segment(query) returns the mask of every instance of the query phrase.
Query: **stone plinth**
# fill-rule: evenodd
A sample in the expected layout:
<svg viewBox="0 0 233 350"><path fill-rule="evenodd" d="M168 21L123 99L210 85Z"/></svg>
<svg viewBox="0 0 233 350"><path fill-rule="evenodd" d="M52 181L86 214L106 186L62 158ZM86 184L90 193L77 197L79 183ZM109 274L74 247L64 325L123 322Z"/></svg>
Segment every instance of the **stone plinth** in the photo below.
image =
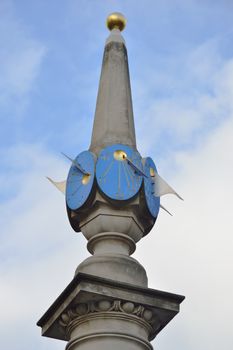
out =
<svg viewBox="0 0 233 350"><path fill-rule="evenodd" d="M140 287L125 283L120 283L115 281L81 273L78 273L67 287L38 322L38 326L42 327L42 335L53 338L68 341L67 350L116 349L133 350L152 349L150 342L166 325L179 311L179 305L184 300L183 296L178 295L152 289Z"/></svg>

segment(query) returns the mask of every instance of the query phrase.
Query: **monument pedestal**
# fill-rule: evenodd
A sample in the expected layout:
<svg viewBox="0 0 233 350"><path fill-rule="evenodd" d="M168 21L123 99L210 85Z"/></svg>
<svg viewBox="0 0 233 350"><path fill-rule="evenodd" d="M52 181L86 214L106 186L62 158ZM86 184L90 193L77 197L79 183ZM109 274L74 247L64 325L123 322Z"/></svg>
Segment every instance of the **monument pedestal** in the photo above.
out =
<svg viewBox="0 0 233 350"><path fill-rule="evenodd" d="M38 322L38 326L42 327L42 335L53 338L68 341L66 348L68 350L85 350L98 349L105 350L110 349L139 350L153 349L150 343L156 336L179 311L179 305L184 300L183 296L133 285L126 283L120 283L112 280L81 273L78 273L62 293Z"/></svg>

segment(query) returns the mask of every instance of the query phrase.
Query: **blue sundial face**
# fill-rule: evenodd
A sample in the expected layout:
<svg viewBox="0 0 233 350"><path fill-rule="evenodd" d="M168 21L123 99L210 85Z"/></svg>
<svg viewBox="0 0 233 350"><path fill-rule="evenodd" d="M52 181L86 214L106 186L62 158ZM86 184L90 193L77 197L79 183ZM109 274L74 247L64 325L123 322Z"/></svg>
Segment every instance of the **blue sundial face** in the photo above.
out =
<svg viewBox="0 0 233 350"><path fill-rule="evenodd" d="M95 171L95 155L88 151L84 151L78 155L75 159L72 164L67 178L66 193L66 201L68 206L71 210L75 210L81 207L85 203L89 196L93 186Z"/></svg>
<svg viewBox="0 0 233 350"><path fill-rule="evenodd" d="M143 159L144 166L143 167L144 172L147 177L144 177L144 186L146 201L149 211L153 217L157 217L159 211L160 205L160 198L154 196L154 178L157 171L156 167L153 161L150 157L148 157Z"/></svg>
<svg viewBox="0 0 233 350"><path fill-rule="evenodd" d="M131 198L138 193L142 183L142 176L139 171L142 171L142 166L141 157L139 153L133 149L125 145L119 144L114 144L103 149L99 154L96 166L96 174L97 182L100 188L106 195L112 199L119 200L126 200Z"/></svg>

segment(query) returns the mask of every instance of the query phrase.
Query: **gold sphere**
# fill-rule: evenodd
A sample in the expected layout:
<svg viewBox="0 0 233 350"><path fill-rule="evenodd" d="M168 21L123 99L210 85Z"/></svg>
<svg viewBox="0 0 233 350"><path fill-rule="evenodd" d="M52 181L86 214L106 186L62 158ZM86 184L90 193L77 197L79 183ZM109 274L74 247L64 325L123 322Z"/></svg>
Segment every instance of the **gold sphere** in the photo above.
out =
<svg viewBox="0 0 233 350"><path fill-rule="evenodd" d="M123 31L126 25L126 18L120 13L116 12L111 14L107 17L106 24L107 26L110 31L114 29L120 29L118 30Z"/></svg>

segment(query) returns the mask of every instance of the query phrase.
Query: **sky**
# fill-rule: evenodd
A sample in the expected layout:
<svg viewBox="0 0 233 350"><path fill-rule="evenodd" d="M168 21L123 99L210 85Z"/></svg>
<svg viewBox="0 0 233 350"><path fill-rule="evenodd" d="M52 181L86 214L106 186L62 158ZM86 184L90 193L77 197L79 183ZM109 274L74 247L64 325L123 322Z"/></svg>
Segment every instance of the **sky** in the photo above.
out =
<svg viewBox="0 0 233 350"><path fill-rule="evenodd" d="M74 0L58 1L0 0L0 158L0 211L1 242L0 247L0 291L1 325L0 329L1 347L15 350L38 350L58 350L66 348L64 342L41 337L36 322L71 280L78 264L87 257L86 242L82 235L73 232L66 216L64 197L44 177L49 176L58 181L66 178L70 165L61 155L61 151L73 156L89 148L104 44L108 34L105 22L108 13L120 11L127 17L128 23L123 35L127 43L138 149L143 156L152 156L159 172L185 200L181 202L173 196L162 197L162 204L173 213L172 218L162 211L150 234L140 241L133 256L146 268L150 287L187 296L178 315L158 336L152 343L159 350L171 349L208 350L231 349L233 342L232 324L233 264L232 247L233 243L232 230L233 165L232 161L233 133L233 2L229 0L173 0L115 1Z"/></svg>

